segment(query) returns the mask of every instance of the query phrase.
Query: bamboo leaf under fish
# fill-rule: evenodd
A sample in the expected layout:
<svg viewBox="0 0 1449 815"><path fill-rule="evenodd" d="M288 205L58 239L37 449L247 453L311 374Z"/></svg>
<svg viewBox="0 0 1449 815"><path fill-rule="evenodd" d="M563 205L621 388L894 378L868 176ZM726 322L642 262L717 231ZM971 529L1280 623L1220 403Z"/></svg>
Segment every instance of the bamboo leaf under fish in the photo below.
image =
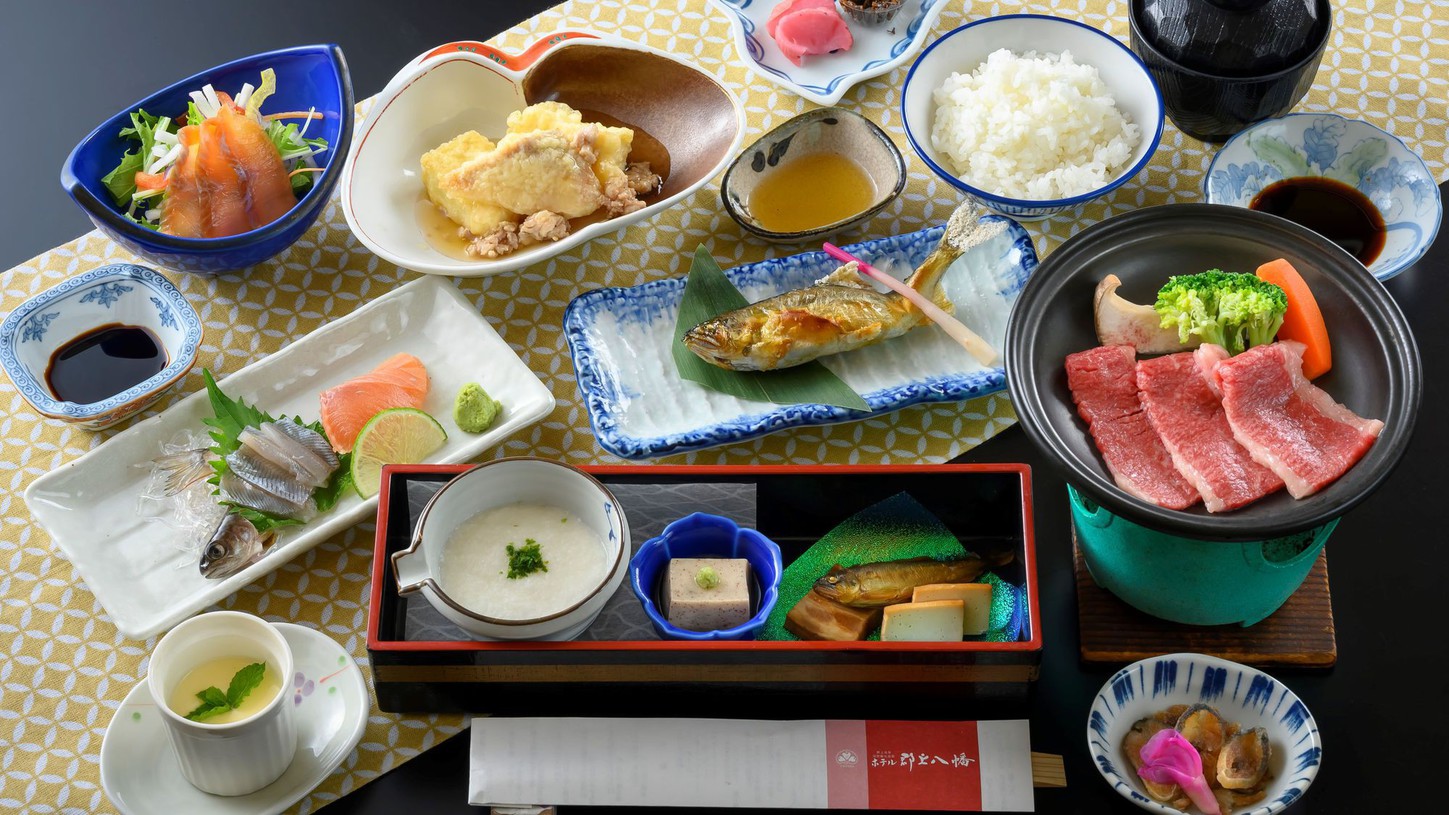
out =
<svg viewBox="0 0 1449 815"><path fill-rule="evenodd" d="M765 372L729 371L703 361L686 347L683 340L688 330L718 315L749 305L748 301L729 280L705 248L700 245L695 253L680 304L672 352L680 376L710 389L747 400L783 404L822 404L864 411L871 410L869 403L820 362L812 362L786 369Z"/></svg>

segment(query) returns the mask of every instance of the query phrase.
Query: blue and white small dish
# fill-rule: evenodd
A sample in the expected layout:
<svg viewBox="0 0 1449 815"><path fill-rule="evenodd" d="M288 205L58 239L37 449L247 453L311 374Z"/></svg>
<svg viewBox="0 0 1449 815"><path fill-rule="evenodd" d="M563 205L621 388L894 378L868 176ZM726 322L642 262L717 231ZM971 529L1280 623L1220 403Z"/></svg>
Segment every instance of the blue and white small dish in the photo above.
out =
<svg viewBox="0 0 1449 815"><path fill-rule="evenodd" d="M25 301L0 324L0 363L25 400L40 414L94 430L107 428L151 405L189 372L195 363L203 332L198 314L169 280L150 268L118 262L90 270ZM54 353L68 342L99 327L114 323L145 328L160 340L168 361L160 372L122 392L98 402L83 404L58 399L46 383L46 372Z"/></svg>
<svg viewBox="0 0 1449 815"><path fill-rule="evenodd" d="M731 23L735 53L742 64L760 76L812 102L825 106L835 105L851 87L860 82L892 70L904 64L923 44L937 18L946 5L946 0L905 0L895 17L883 25L866 26L843 14L855 44L846 51L802 58L803 65L797 66L788 60L765 30L765 24L775 3L758 0L710 0L711 4L723 11Z"/></svg>
<svg viewBox="0 0 1449 815"><path fill-rule="evenodd" d="M1362 192L1381 213L1387 232L1383 249L1367 268L1379 280L1388 280L1405 270L1428 251L1440 227L1443 206L1434 176L1421 157L1398 138L1369 123L1329 113L1297 113L1261 122L1235 135L1216 153L1203 180L1206 201L1248 208L1256 195L1272 183L1289 178L1324 177L1339 181Z"/></svg>
<svg viewBox="0 0 1449 815"><path fill-rule="evenodd" d="M1142 809L1167 815L1178 815L1180 811L1152 800L1121 750L1122 740L1134 723L1171 706L1204 703L1215 707L1225 721L1238 723L1243 729L1262 727L1267 731L1272 751L1265 799L1250 808L1235 811L1233 815L1276 815L1300 799L1315 778L1321 761L1321 740L1316 722L1302 701L1282 683L1260 670L1219 658L1198 654L1178 653L1141 660L1117 672L1100 690L1088 715L1087 740L1090 753L1102 776L1123 796Z"/></svg>
<svg viewBox="0 0 1449 815"><path fill-rule="evenodd" d="M777 602L779 585L783 569L779 546L756 530L742 527L726 517L696 512L669 524L660 535L645 542L630 560L629 573L631 587L661 638L696 641L723 641L753 639L757 630L763 626ZM680 628L670 623L654 599L669 562L675 558L726 558L747 560L758 589L758 599L754 615L744 623L727 629L699 631Z"/></svg>
<svg viewBox="0 0 1449 815"><path fill-rule="evenodd" d="M1159 88L1142 61L1117 39L1093 27L1070 19L1030 14L1010 14L978 20L956 28L938 38L918 57L906 77L901 96L902 121L908 140L919 157L939 178L995 212L1022 220L1038 220L1105 195L1131 180L1149 163L1159 145L1164 125L1164 105ZM937 109L934 94L952 73L969 74L983 64L991 53L1004 48L1018 55L1030 52L1057 54L1068 50L1078 64L1094 66L1119 108L1140 130L1140 138L1124 168L1099 188L1078 195L1050 200L1018 199L968 184L947 168L945 158L933 146L932 131Z"/></svg>
<svg viewBox="0 0 1449 815"><path fill-rule="evenodd" d="M929 325L886 342L819 359L867 401L869 412L821 404L783 405L750 401L713 391L679 377L672 351L684 276L623 288L600 288L578 295L565 310L564 327L581 395L597 440L604 449L625 459L646 459L741 442L790 428L840 423L884 415L915 404L960 401L1000 391L1005 387L1005 369L981 365L943 332ZM1001 222L1001 231L963 254L942 277L942 290L955 306L955 315L995 348L1004 348L1006 323L1016 297L1038 264L1030 236L1021 225L1000 216L983 215L983 223ZM724 273L751 303L813 283L841 265L821 251L736 266ZM945 227L938 227L843 247L851 254L886 270L916 267L934 250Z"/></svg>

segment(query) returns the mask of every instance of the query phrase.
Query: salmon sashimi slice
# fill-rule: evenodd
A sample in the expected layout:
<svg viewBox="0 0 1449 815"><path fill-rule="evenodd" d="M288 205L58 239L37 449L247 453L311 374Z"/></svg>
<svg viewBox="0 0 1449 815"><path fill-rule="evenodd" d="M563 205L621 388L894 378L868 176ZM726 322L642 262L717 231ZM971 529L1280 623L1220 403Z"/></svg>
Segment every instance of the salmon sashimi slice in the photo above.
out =
<svg viewBox="0 0 1449 815"><path fill-rule="evenodd" d="M209 220L204 237L217 237L241 234L255 227L248 206L248 196L243 178L229 156L223 133L215 118L203 121L200 125L200 140L196 150L206 205L209 209Z"/></svg>
<svg viewBox="0 0 1449 815"><path fill-rule="evenodd" d="M183 153L168 172L167 193L161 205L160 232L181 237L202 237L209 222L209 214L205 195L202 191L197 146L200 142L201 132L199 126L185 126L178 131L177 138Z"/></svg>
<svg viewBox="0 0 1449 815"><path fill-rule="evenodd" d="M251 215L252 228L271 223L280 218L293 208L297 202L291 183L279 152L260 125L248 116L237 112L233 106L226 105L207 123L214 122L223 136L227 154L242 179L248 198L248 209Z"/></svg>
<svg viewBox="0 0 1449 815"><path fill-rule="evenodd" d="M383 410L401 407L422 408L428 392L429 380L425 366L415 356L399 353L385 361L372 371L323 391L320 395L320 419L329 441L337 452L344 453L351 450L358 434L370 419Z"/></svg>

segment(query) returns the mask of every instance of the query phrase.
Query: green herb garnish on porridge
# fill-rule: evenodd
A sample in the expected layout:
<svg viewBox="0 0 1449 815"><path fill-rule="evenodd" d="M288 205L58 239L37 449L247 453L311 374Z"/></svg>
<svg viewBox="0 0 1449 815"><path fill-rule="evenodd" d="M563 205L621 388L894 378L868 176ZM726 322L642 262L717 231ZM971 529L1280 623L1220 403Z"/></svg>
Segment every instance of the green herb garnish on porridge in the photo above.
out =
<svg viewBox="0 0 1449 815"><path fill-rule="evenodd" d="M548 572L547 561L543 559L540 546L533 538L527 538L524 546L518 547L510 543L506 548L509 565L507 577L511 579L518 579L540 571Z"/></svg>

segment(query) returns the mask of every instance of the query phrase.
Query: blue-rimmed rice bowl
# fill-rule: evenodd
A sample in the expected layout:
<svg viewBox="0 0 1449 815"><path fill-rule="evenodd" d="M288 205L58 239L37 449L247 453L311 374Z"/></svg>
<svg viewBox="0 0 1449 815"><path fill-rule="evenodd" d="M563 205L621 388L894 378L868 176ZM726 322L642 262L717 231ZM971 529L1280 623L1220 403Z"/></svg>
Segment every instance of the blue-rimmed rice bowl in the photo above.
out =
<svg viewBox="0 0 1449 815"><path fill-rule="evenodd" d="M1298 177L1328 177L1361 191L1381 213L1387 232L1383 249L1367 269L1379 280L1388 280L1405 270L1427 252L1439 229L1443 208L1435 178L1421 157L1398 138L1369 123L1328 113L1298 113L1264 121L1237 134L1217 152L1204 179L1204 194L1207 202L1247 207L1261 190L1276 181Z"/></svg>
<svg viewBox="0 0 1449 815"><path fill-rule="evenodd" d="M1299 800L1312 782L1321 763L1321 743L1317 723L1301 700L1282 683L1260 670L1219 658L1198 654L1178 653L1141 660L1117 672L1100 690L1089 713L1087 736L1089 751L1101 775L1124 797L1143 809L1168 815L1178 815L1178 810L1152 800L1145 794L1143 784L1121 750L1122 739L1135 722L1171 706L1204 703L1216 708L1226 722L1237 722L1242 728L1263 727L1268 733L1272 751L1265 799L1252 807L1236 810L1232 815L1275 815Z"/></svg>
<svg viewBox="0 0 1449 815"><path fill-rule="evenodd" d="M901 95L902 120L908 140L918 156L941 179L993 211L1021 220L1037 220L1108 194L1133 178L1148 164L1160 143L1164 120L1164 107L1160 91L1141 60L1119 41L1100 30L1072 20L1042 15L1014 14L978 20L953 29L930 44L916 60L906 78ZM993 53L1002 47L1020 55L1030 52L1058 54L1069 50L1075 62L1095 67L1118 107L1140 130L1140 139L1124 168L1101 187L1076 196L1047 200L1018 199L972 185L953 174L941 153L934 148L931 135L937 108L933 94L952 73L971 74Z"/></svg>
<svg viewBox="0 0 1449 815"><path fill-rule="evenodd" d="M95 268L25 301L0 324L0 363L25 400L40 414L94 430L106 428L153 404L165 391L180 381L195 364L203 330L197 313L170 281L155 271L141 266L119 263ZM46 371L54 352L71 340L110 322L146 328L159 339L167 354L167 364L160 372L126 390L99 402L82 404L57 399L46 383Z"/></svg>

